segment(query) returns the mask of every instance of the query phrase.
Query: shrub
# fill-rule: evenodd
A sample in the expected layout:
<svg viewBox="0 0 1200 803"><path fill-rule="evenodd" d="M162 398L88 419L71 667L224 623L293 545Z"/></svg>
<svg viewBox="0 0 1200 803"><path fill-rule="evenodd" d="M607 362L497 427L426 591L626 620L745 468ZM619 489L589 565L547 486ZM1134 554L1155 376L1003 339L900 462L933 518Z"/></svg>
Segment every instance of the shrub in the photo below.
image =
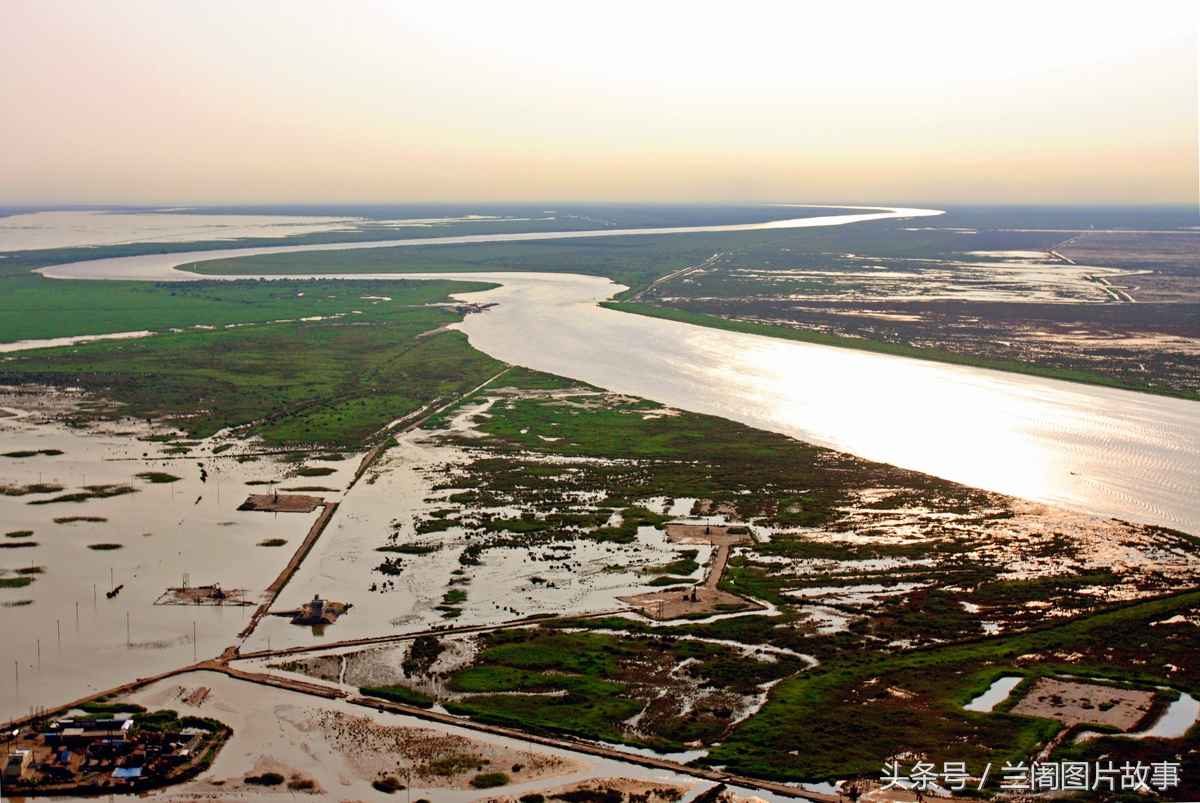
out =
<svg viewBox="0 0 1200 803"><path fill-rule="evenodd" d="M507 774L500 772L494 772L490 773L482 773L475 776L471 781L472 786L478 789L483 789L503 786L508 784L510 779Z"/></svg>
<svg viewBox="0 0 1200 803"><path fill-rule="evenodd" d="M389 794L393 794L397 791L405 788L395 776L388 776L373 781L372 786L377 790Z"/></svg>
<svg viewBox="0 0 1200 803"><path fill-rule="evenodd" d="M139 473L135 475L138 478L153 484L166 484L173 483L180 480L180 477L164 472L151 471Z"/></svg>
<svg viewBox="0 0 1200 803"><path fill-rule="evenodd" d="M283 784L285 780L284 776L278 773L271 772L267 772L257 776L247 776L244 780L245 784L265 786L277 786Z"/></svg>

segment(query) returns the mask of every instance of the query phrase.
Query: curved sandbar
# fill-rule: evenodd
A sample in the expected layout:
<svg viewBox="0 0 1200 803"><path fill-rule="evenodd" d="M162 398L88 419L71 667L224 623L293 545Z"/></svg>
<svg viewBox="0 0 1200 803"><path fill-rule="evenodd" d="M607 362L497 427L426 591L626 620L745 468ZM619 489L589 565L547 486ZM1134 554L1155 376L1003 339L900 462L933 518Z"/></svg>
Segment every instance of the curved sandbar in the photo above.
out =
<svg viewBox="0 0 1200 803"><path fill-rule="evenodd" d="M620 313L595 306L623 289L605 278L546 273L455 273L452 278L499 282L501 287L461 297L499 305L458 325L475 347L503 361L569 377L684 409L711 414L974 486L1105 516L1161 524L1200 534L1200 403L1023 375L769 338ZM385 243L279 247L204 252L203 258L361 247L742 230L830 225L935 211L891 210L885 213L724 227L474 236ZM254 278L189 274L172 269L202 260L194 253L121 258L43 268L44 275L60 278L176 280ZM447 278L447 274L325 274L307 275L346 279Z"/></svg>

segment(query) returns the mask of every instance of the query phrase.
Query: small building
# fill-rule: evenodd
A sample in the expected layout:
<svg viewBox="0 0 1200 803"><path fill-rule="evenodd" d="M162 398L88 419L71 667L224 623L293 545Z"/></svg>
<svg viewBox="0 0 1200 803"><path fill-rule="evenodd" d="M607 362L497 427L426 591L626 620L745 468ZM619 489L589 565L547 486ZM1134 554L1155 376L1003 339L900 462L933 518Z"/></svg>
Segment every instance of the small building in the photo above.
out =
<svg viewBox="0 0 1200 803"><path fill-rule="evenodd" d="M313 601L303 604L292 620L292 624L307 625L322 625L333 624L341 614L351 607L349 604L322 600L318 595L314 595Z"/></svg>
<svg viewBox="0 0 1200 803"><path fill-rule="evenodd" d="M9 754L4 768L3 777L7 780L19 780L23 778L25 772L32 762L33 756L32 751L21 749Z"/></svg>

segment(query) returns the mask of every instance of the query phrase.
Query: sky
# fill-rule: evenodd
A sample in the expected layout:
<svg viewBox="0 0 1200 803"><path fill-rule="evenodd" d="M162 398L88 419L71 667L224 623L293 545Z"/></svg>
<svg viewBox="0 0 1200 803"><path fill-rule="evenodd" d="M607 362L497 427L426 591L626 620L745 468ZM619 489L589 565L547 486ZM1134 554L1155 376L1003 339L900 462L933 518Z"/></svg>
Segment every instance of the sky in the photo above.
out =
<svg viewBox="0 0 1200 803"><path fill-rule="evenodd" d="M605 201L871 203L1197 203L1200 147L1197 134L1197 2L926 2L524 2L238 1L5 0L0 6L0 204L169 204L490 201Z"/></svg>

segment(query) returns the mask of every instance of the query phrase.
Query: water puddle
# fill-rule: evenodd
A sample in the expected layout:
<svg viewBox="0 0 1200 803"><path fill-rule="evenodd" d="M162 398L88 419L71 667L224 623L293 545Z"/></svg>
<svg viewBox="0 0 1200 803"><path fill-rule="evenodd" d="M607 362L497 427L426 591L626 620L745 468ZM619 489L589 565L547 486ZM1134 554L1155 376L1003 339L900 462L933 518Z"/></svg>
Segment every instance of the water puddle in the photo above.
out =
<svg viewBox="0 0 1200 803"><path fill-rule="evenodd" d="M100 341L136 339L151 336L153 332L146 330L106 334L40 339L23 340L6 343L0 343L0 353L7 353L28 350L59 347Z"/></svg>
<svg viewBox="0 0 1200 803"><path fill-rule="evenodd" d="M1025 678L1018 676L1004 676L992 683L989 689L963 706L965 710L980 712L991 712L995 706L1007 699L1010 694Z"/></svg>
<svg viewBox="0 0 1200 803"><path fill-rule="evenodd" d="M1133 738L1156 738L1171 739L1183 737L1187 732L1200 718L1200 702L1185 691L1176 701L1172 702L1168 708L1152 727L1145 731L1128 735Z"/></svg>

